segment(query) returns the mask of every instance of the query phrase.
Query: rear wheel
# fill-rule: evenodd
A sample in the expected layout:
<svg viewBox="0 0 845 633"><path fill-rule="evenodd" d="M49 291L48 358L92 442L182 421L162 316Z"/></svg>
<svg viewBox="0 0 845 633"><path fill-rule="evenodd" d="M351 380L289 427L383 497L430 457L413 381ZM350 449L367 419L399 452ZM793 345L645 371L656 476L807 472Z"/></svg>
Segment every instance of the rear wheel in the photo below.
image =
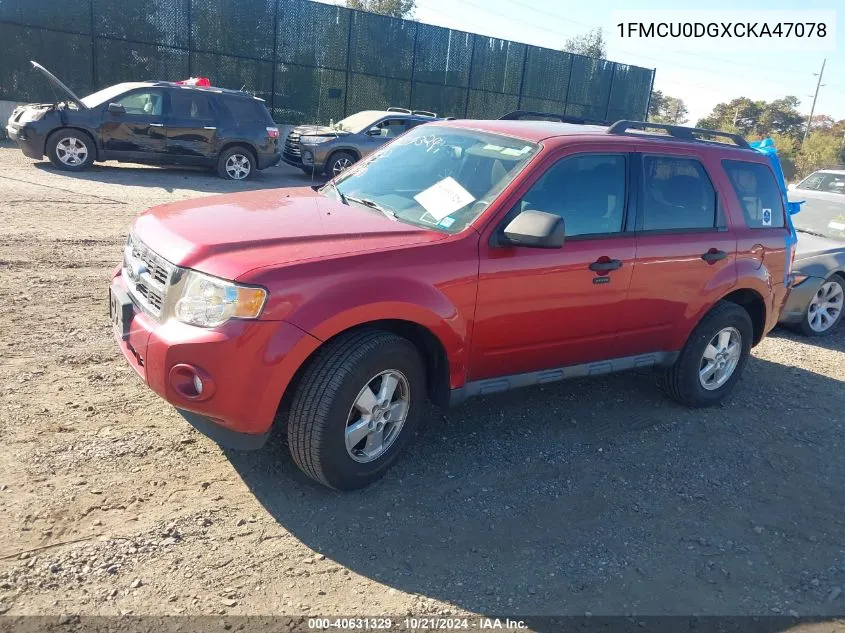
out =
<svg viewBox="0 0 845 633"><path fill-rule="evenodd" d="M80 130L72 129L65 129L54 132L48 139L46 146L47 154L50 161L57 168L70 171L81 171L87 169L94 161L96 152L93 140L88 134Z"/></svg>
<svg viewBox="0 0 845 633"><path fill-rule="evenodd" d="M217 169L219 175L224 178L234 180L244 180L252 177L257 170L256 161L251 151L244 147L240 146L236 146L227 149L219 157Z"/></svg>
<svg viewBox="0 0 845 633"><path fill-rule="evenodd" d="M834 275L824 282L812 299L799 326L800 331L807 336L824 336L830 334L841 321L843 317L843 307L845 307L845 282L839 275Z"/></svg>
<svg viewBox="0 0 845 633"><path fill-rule="evenodd" d="M338 151L331 156L326 166L326 175L330 178L334 178L353 165L359 159L349 152L343 151Z"/></svg>
<svg viewBox="0 0 845 633"><path fill-rule="evenodd" d="M295 393L288 422L288 441L294 461L305 474L323 484L336 489L349 490L365 486L382 476L394 463L416 429L425 397L425 376L422 360L412 342L391 333L375 330L364 330L341 336L322 349L306 371Z"/></svg>
<svg viewBox="0 0 845 633"><path fill-rule="evenodd" d="M753 336L753 326L748 312L739 305L728 302L720 302L705 316L694 330L675 363L664 372L664 385L669 395L677 401L691 407L703 407L718 404L729 394L739 379L750 353Z"/></svg>

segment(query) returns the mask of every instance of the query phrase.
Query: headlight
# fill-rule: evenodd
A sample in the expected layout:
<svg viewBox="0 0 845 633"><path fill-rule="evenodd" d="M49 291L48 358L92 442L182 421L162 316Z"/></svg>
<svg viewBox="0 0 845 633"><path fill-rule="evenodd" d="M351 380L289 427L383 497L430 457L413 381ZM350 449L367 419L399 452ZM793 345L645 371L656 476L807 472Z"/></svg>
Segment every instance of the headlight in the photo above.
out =
<svg viewBox="0 0 845 633"><path fill-rule="evenodd" d="M185 323L202 327L217 327L232 318L255 319L260 315L267 297L267 292L262 288L238 285L232 282L206 275L189 269L184 274L182 293L175 305L174 312L176 318Z"/></svg>
<svg viewBox="0 0 845 633"><path fill-rule="evenodd" d="M316 144L324 142L329 140L335 137L321 136L306 136L300 136L300 143L309 144Z"/></svg>

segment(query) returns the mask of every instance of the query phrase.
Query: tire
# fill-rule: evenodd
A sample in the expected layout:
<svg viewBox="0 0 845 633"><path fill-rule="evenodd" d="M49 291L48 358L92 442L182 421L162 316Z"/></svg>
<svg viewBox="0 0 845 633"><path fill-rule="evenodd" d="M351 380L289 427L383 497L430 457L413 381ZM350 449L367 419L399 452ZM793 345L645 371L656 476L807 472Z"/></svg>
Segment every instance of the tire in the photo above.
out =
<svg viewBox="0 0 845 633"><path fill-rule="evenodd" d="M845 279L838 275L831 275L821 286L819 290L805 310L802 320L794 328L804 335L810 337L820 337L830 335L842 321L845 301ZM833 318L822 319L817 301L826 307L823 314L829 315L833 312ZM833 300L825 303L825 299Z"/></svg>
<svg viewBox="0 0 845 633"><path fill-rule="evenodd" d="M46 150L48 158L53 165L62 170L79 172L89 168L95 159L96 149L93 139L89 134L80 130L67 128L55 131L48 138L46 145Z"/></svg>
<svg viewBox="0 0 845 633"><path fill-rule="evenodd" d="M328 487L340 490L350 490L363 487L378 479L392 466L407 443L416 432L424 403L426 391L424 365L416 347L408 340L387 332L376 330L363 330L343 335L324 346L306 370L293 398L287 429L289 447L295 463L306 475ZM349 431L364 428L368 421L356 403L367 399L362 395L365 388L377 397L387 372L405 380L396 384L390 413L402 411L398 408L403 392L407 399L406 416L398 428L382 421L383 452L365 453L372 445L377 447L378 430L366 431L367 435L353 435ZM383 419L375 409L369 420L372 425ZM346 448L360 437L357 448ZM393 419L398 420L402 417L397 413Z"/></svg>
<svg viewBox="0 0 845 633"><path fill-rule="evenodd" d="M669 396L680 403L695 408L715 405L721 402L732 390L738 381L750 354L753 337L753 327L751 319L747 311L737 304L723 301L716 304L704 317L693 331L675 363L664 371L664 386ZM718 380L720 369L713 373L706 379L701 377L700 372L709 368L709 360L704 358L705 352L716 336L723 332L728 332L729 342L735 342L734 335L739 337L737 352L738 356L734 359L732 351L724 357L718 356L719 362L724 360L726 368L736 360L725 381L720 384ZM702 381L706 381L710 388L706 388ZM707 354L713 356L711 349Z"/></svg>
<svg viewBox="0 0 845 633"><path fill-rule="evenodd" d="M334 178L348 168L358 160L356 156L349 152L343 151L339 151L332 154L326 165L325 171L327 178Z"/></svg>
<svg viewBox="0 0 845 633"><path fill-rule="evenodd" d="M218 175L225 179L238 181L248 179L253 177L257 171L257 167L256 160L252 152L244 146L233 146L225 150L220 156L218 160L217 169Z"/></svg>

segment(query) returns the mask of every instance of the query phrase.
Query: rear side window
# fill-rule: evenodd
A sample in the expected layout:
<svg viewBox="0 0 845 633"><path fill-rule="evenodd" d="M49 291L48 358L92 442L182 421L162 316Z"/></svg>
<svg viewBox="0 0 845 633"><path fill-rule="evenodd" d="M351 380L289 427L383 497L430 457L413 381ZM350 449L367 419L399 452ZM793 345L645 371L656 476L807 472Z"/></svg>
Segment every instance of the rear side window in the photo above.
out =
<svg viewBox="0 0 845 633"><path fill-rule="evenodd" d="M195 119L212 119L214 116L207 95L195 90L179 89L171 92L171 115L178 118Z"/></svg>
<svg viewBox="0 0 845 633"><path fill-rule="evenodd" d="M224 100L225 106L231 118L237 122L256 122L267 123L270 118L267 110L263 103L254 99L244 98L228 98Z"/></svg>
<svg viewBox="0 0 845 633"><path fill-rule="evenodd" d="M711 229L716 227L717 218L716 211L717 207L715 190L702 164L694 159L658 156L643 156L644 183L644 188L641 231L662 230Z"/></svg>
<svg viewBox="0 0 845 633"><path fill-rule="evenodd" d="M751 228L783 228L785 224L785 217L781 192L772 172L766 165L742 161L728 160L723 160L722 163L741 205L747 226Z"/></svg>

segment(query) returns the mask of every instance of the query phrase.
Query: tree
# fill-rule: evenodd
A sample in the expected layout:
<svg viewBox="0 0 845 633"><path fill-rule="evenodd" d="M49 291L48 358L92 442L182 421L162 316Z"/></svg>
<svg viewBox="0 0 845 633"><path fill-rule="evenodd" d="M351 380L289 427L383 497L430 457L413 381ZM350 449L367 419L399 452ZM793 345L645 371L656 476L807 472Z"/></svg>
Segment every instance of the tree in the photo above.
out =
<svg viewBox="0 0 845 633"><path fill-rule="evenodd" d="M347 8L362 10L398 18L402 18L409 19L413 17L413 13L416 7L416 0L346 0L346 4Z"/></svg>
<svg viewBox="0 0 845 633"><path fill-rule="evenodd" d="M688 121L687 117L688 111L686 106L682 99L665 95L659 89L652 92L648 110L648 120L652 122L678 125L682 125Z"/></svg>
<svg viewBox="0 0 845 633"><path fill-rule="evenodd" d="M818 132L810 134L797 153L795 164L799 176L803 177L818 169L835 166L842 158L840 154L841 147L839 138Z"/></svg>
<svg viewBox="0 0 845 633"><path fill-rule="evenodd" d="M709 115L698 122L697 126L726 131L733 130L745 136L769 137L773 134L783 134L800 139L806 119L797 109L800 100L793 96L788 96L769 102L760 100L754 101L746 97L739 97L727 103L717 104Z"/></svg>
<svg viewBox="0 0 845 633"><path fill-rule="evenodd" d="M566 40L563 51L595 58L607 58L607 47L602 28L597 28L587 32Z"/></svg>

